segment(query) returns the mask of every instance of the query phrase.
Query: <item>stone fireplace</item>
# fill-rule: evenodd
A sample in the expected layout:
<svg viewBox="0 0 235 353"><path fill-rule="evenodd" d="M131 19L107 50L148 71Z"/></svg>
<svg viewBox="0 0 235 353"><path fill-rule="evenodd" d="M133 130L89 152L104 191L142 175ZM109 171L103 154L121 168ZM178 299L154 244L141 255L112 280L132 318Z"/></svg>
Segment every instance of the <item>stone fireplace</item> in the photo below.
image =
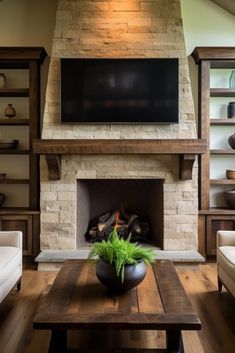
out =
<svg viewBox="0 0 235 353"><path fill-rule="evenodd" d="M193 103L184 40L180 6L180 0L108 0L59 0L58 5L46 97L42 136L43 140L70 139L74 140L83 139L89 141L99 139L121 140L132 139L138 141L164 139L197 139ZM41 250L76 250L85 245L81 235L86 227L90 213L94 214L105 210L98 211L92 197L84 199L85 192L93 179L95 187L100 183L110 185L110 181L127 181L133 187L139 182L142 188L149 190L150 183L154 184L152 196L144 198L142 208L150 208L148 216L153 224L155 244L165 250L197 250L197 216L198 212L197 195L197 163L193 167L192 180L179 180L179 161L177 156L173 154L152 155L148 154L110 154L104 155L94 154L73 154L63 155L61 161L61 180L49 180L47 166L43 156L41 160ZM60 58L99 58L179 58L179 124L157 125L124 125L61 125L59 121L60 109ZM108 203L106 194L103 203ZM100 193L95 196L101 198Z"/></svg>

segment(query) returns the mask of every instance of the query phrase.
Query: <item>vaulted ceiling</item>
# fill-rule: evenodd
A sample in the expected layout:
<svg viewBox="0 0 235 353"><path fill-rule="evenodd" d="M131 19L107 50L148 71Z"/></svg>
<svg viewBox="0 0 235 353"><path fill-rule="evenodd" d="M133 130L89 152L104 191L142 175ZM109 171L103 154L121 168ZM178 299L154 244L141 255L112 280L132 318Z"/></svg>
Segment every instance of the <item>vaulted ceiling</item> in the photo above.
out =
<svg viewBox="0 0 235 353"><path fill-rule="evenodd" d="M235 15L235 0L210 0L227 11L234 15Z"/></svg>

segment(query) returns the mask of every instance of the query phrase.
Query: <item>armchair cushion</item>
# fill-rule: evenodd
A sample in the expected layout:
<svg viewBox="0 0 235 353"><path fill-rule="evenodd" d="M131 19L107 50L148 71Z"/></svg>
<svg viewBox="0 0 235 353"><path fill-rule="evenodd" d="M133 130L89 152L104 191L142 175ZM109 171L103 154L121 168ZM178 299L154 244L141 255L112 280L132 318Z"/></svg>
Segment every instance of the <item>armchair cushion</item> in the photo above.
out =
<svg viewBox="0 0 235 353"><path fill-rule="evenodd" d="M0 246L0 260L1 258L0 265L0 287L11 275L11 274L18 271L21 272L21 261L22 256L21 252L19 248L11 247Z"/></svg>
<svg viewBox="0 0 235 353"><path fill-rule="evenodd" d="M19 281L20 281L22 273L22 232L18 231L0 231L0 304L8 294Z"/></svg>
<svg viewBox="0 0 235 353"><path fill-rule="evenodd" d="M222 283L226 287L229 292L235 297L235 231L217 231L217 260L218 282L219 290L223 289L222 288Z"/></svg>

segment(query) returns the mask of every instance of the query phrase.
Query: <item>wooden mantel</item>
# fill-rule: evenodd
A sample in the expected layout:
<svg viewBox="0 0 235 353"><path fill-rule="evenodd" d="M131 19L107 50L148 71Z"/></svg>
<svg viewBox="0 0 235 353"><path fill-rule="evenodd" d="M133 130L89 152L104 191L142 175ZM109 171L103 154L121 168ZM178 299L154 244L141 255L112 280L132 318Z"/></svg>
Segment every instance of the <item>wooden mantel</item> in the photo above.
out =
<svg viewBox="0 0 235 353"><path fill-rule="evenodd" d="M49 180L56 180L60 179L60 165L61 155L114 155L131 154L135 155L152 154L179 155L179 178L183 180L192 179L192 170L196 155L200 155L206 152L207 147L206 140L198 139L172 139L144 140L125 139L121 140L101 139L90 140L78 139L35 139L33 142L33 153L36 154L45 155L48 167L49 175Z"/></svg>

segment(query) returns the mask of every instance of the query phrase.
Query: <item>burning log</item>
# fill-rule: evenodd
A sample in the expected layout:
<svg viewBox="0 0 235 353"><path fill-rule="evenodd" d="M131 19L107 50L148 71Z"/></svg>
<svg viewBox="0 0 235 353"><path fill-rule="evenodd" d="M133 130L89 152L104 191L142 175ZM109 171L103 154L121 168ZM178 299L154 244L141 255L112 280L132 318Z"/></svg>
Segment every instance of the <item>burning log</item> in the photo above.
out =
<svg viewBox="0 0 235 353"><path fill-rule="evenodd" d="M115 226L117 231L120 237L127 238L131 233L131 240L134 241L147 242L149 235L149 231L150 231L148 223L141 221L138 215L134 214L128 215L125 211L121 209L122 210L117 210L113 212L108 212L98 217L97 224L89 229L86 235L87 241L91 242L100 241L104 239L107 239L110 234L114 229Z"/></svg>

